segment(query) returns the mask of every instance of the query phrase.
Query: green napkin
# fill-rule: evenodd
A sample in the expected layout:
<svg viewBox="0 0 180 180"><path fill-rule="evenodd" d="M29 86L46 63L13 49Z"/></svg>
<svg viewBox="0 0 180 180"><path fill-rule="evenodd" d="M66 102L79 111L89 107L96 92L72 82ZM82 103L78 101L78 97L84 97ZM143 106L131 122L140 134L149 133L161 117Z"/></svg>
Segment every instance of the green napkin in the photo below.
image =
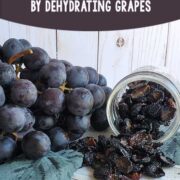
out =
<svg viewBox="0 0 180 180"><path fill-rule="evenodd" d="M50 152L47 156L35 161L33 160L27 160L24 156L20 156L16 159L11 162L8 162L4 164L0 165L0 179L9 180L71 180L73 174L76 170L82 166L83 159L83 155L81 153L71 150L65 150L59 152L53 153L55 152Z"/></svg>

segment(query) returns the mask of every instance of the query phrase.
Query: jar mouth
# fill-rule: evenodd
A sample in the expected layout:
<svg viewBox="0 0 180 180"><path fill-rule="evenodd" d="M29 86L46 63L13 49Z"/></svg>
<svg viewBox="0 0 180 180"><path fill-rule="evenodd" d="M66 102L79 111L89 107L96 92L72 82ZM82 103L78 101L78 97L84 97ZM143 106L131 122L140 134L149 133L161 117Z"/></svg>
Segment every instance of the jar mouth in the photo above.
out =
<svg viewBox="0 0 180 180"><path fill-rule="evenodd" d="M166 141L172 137L175 134L179 127L180 123L180 93L178 87L172 82L175 82L172 77L169 77L165 74L150 70L140 70L142 71L132 73L121 80L119 82L114 88L112 93L109 98L107 105L107 109L106 109L108 121L111 128L115 135L119 135L121 133L120 132L115 123L117 121L118 115L116 111L117 106L117 99L120 99L127 88L127 84L137 81L145 81L154 82L161 85L162 86L166 89L167 89L174 99L176 104L176 111L175 116L171 121L170 125L166 128L164 132L166 132L158 139L153 141L155 142L162 143Z"/></svg>

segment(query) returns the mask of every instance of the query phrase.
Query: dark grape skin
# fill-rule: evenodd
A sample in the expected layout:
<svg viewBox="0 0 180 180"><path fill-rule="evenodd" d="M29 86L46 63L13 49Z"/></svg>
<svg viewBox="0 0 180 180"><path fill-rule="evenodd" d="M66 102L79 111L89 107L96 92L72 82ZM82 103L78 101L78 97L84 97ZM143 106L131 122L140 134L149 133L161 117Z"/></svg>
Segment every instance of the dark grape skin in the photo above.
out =
<svg viewBox="0 0 180 180"><path fill-rule="evenodd" d="M22 141L23 137L29 133L30 132L35 131L35 129L33 128L32 128L18 132L16 132L17 137L18 141L16 142ZM21 150L22 150L22 149L20 146Z"/></svg>
<svg viewBox="0 0 180 180"><path fill-rule="evenodd" d="M10 65L9 65L6 63L0 63L0 85L4 87L6 87L10 85L16 78L16 74L14 68Z"/></svg>
<svg viewBox="0 0 180 180"><path fill-rule="evenodd" d="M65 97L64 93L60 90L56 88L50 88L46 90L40 95L38 102L38 105L39 107L45 114L50 115L54 115L59 113L63 111L64 109L65 101Z"/></svg>
<svg viewBox="0 0 180 180"><path fill-rule="evenodd" d="M23 140L22 141L22 148L25 155L28 159L31 159L36 160L46 155L50 151L51 147L51 142L48 136L44 133L40 131L31 131L31 132L24 136Z"/></svg>
<svg viewBox="0 0 180 180"><path fill-rule="evenodd" d="M76 88L72 90L71 93L66 96L66 105L69 112L75 115L80 116L84 116L88 114L92 109L93 108L94 100L93 96L89 90L84 88Z"/></svg>
<svg viewBox="0 0 180 180"><path fill-rule="evenodd" d="M99 109L98 109L94 112L93 113L91 117L90 124L91 122L91 125L93 128L94 129L97 131L102 131L106 130L109 126L109 125L106 113L106 108L101 108Z"/></svg>
<svg viewBox="0 0 180 180"><path fill-rule="evenodd" d="M67 72L73 65L69 62L65 60L52 59L51 58L50 63L63 63L65 66Z"/></svg>
<svg viewBox="0 0 180 180"><path fill-rule="evenodd" d="M60 62L64 64L66 68L66 72L67 71L72 67L73 67L72 63L69 62L65 60L60 60Z"/></svg>
<svg viewBox="0 0 180 180"><path fill-rule="evenodd" d="M6 136L2 137L4 136L0 136L0 153L1 151L0 156L0 163L6 162L6 161L11 159L15 154L16 146L16 142L10 137Z"/></svg>
<svg viewBox="0 0 180 180"><path fill-rule="evenodd" d="M51 61L51 63L44 65L41 69L39 73L39 78L40 82L41 82L49 87L54 88L59 88L64 82L65 84L66 78L66 69L63 63L52 63Z"/></svg>
<svg viewBox="0 0 180 180"><path fill-rule="evenodd" d="M67 85L72 88L83 87L84 87L88 84L89 80L89 75L86 69L78 66L74 66L68 70L67 73Z"/></svg>
<svg viewBox="0 0 180 180"><path fill-rule="evenodd" d="M25 39L19 39L19 40L23 46L23 49L26 50L31 48L32 46L30 42Z"/></svg>
<svg viewBox="0 0 180 180"><path fill-rule="evenodd" d="M107 81L105 77L101 74L99 74L99 80L98 85L101 86L107 86Z"/></svg>
<svg viewBox="0 0 180 180"><path fill-rule="evenodd" d="M59 127L56 127L52 129L48 132L49 137L51 141L51 147L52 151L56 151L55 152L60 150L64 148L70 141L68 134L69 133L66 133L63 129Z"/></svg>
<svg viewBox="0 0 180 180"><path fill-rule="evenodd" d="M76 116L69 114L68 114L66 118L66 124L67 130L68 130L71 135L72 133L73 138L76 134L77 138L79 135L80 137L89 129L90 125L90 116ZM73 140L75 140L74 138Z"/></svg>
<svg viewBox="0 0 180 180"><path fill-rule="evenodd" d="M21 131L24 127L27 119L26 118L25 114L24 109L17 106L11 105L6 105L1 108L0 109L0 126L3 131L9 133Z"/></svg>
<svg viewBox="0 0 180 180"><path fill-rule="evenodd" d="M26 121L22 130L21 129L22 133L24 131L29 131L27 130L32 129L33 125L34 127L35 121L35 117L31 111L31 110L27 108L23 108L24 114L25 112Z"/></svg>
<svg viewBox="0 0 180 180"><path fill-rule="evenodd" d="M42 114L41 115L37 115L36 117L36 121L35 128L41 130L48 130L54 127L56 123L55 118L52 116L50 116Z"/></svg>
<svg viewBox="0 0 180 180"><path fill-rule="evenodd" d="M94 100L93 110L94 109L96 109L102 107L105 101L106 96L104 90L99 86L95 84L90 84L86 86L86 89L90 90L91 94L92 93Z"/></svg>
<svg viewBox="0 0 180 180"><path fill-rule="evenodd" d="M30 54L23 57L23 61L27 69L32 70L30 71L35 71L41 69L41 67L42 67L46 64L48 64L50 60L49 56L46 51L38 47L32 47L31 49L33 52L33 54Z"/></svg>
<svg viewBox="0 0 180 180"><path fill-rule="evenodd" d="M29 80L34 83L36 83L39 77L39 71L31 71L26 68L22 70L20 74L20 79L25 79Z"/></svg>
<svg viewBox="0 0 180 180"><path fill-rule="evenodd" d="M3 51L3 53L6 63L10 57L18 53L23 51L24 50L24 46L23 45L19 40L14 38L12 38L8 39L3 45L3 49L2 47Z"/></svg>
<svg viewBox="0 0 180 180"><path fill-rule="evenodd" d="M112 91L112 89L110 87L104 86L102 88L104 91L106 96L105 105L106 105L110 95L111 95Z"/></svg>
<svg viewBox="0 0 180 180"><path fill-rule="evenodd" d="M99 80L99 75L95 69L91 67L86 67L87 72L88 70L89 78L89 84L98 84Z"/></svg>
<svg viewBox="0 0 180 180"><path fill-rule="evenodd" d="M31 81L23 79L18 79L20 80L16 80L12 83L11 90L11 99L14 104L24 107L30 107L36 102L38 94L36 87Z"/></svg>
<svg viewBox="0 0 180 180"><path fill-rule="evenodd" d="M1 85L0 88L0 106L1 108L4 104L6 99L5 95L4 90Z"/></svg>

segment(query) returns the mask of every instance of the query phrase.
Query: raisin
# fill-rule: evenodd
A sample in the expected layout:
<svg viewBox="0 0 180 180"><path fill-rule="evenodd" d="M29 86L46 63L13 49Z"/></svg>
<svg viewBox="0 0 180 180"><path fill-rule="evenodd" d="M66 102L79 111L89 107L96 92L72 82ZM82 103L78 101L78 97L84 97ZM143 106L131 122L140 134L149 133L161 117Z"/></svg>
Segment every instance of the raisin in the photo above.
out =
<svg viewBox="0 0 180 180"><path fill-rule="evenodd" d="M125 103L120 103L119 106L119 113L121 118L125 118L128 117L129 112L129 108L127 104Z"/></svg>
<svg viewBox="0 0 180 180"><path fill-rule="evenodd" d="M115 162L116 166L119 170L120 171L124 174L129 174L133 169L133 164L132 163L128 158L124 157L119 157Z"/></svg>
<svg viewBox="0 0 180 180"><path fill-rule="evenodd" d="M159 178L165 176L165 174L163 170L161 170L163 169L159 167L152 163L152 164L149 165L145 167L143 173L144 171L144 174L150 177L157 178Z"/></svg>
<svg viewBox="0 0 180 180"><path fill-rule="evenodd" d="M169 121L174 118L176 110L175 108L167 106L163 106L161 110L161 121L164 121L162 122L166 121L165 122L168 121Z"/></svg>
<svg viewBox="0 0 180 180"><path fill-rule="evenodd" d="M154 103L152 104L147 106L147 110L146 110L148 115L153 118L158 118L160 116L161 112L161 110L162 106L158 103Z"/></svg>
<svg viewBox="0 0 180 180"><path fill-rule="evenodd" d="M144 85L144 86L134 89L132 93L131 94L132 99L134 100L147 95L150 91L150 86L148 85Z"/></svg>

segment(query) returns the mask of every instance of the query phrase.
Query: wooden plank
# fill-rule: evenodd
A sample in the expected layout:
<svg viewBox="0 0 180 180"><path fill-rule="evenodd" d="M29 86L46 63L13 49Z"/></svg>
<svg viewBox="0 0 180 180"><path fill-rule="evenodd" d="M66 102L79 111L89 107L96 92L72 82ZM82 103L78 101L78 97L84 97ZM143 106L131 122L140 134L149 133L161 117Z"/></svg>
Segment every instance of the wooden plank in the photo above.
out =
<svg viewBox="0 0 180 180"><path fill-rule="evenodd" d="M1 32L0 39L0 44L3 45L3 44L9 37L9 26L8 21L1 19L0 20L0 34Z"/></svg>
<svg viewBox="0 0 180 180"><path fill-rule="evenodd" d="M52 58L56 58L56 30L52 30L44 28L41 28L29 26L19 24L10 22L9 24L10 28L10 37L15 38L22 39L24 38L30 41L31 44L36 47L36 46L45 49Z"/></svg>
<svg viewBox="0 0 180 180"><path fill-rule="evenodd" d="M82 66L90 66L96 68L97 68L97 59L98 39L98 32L83 32L77 31L79 32L71 31L58 31L57 34L57 38L58 58L60 59L64 59L69 61L75 65Z"/></svg>
<svg viewBox="0 0 180 180"><path fill-rule="evenodd" d="M151 65L155 66L160 67L164 66L165 62L166 52L167 41L168 31L168 24L165 24L161 25L149 27L137 29L135 30L134 37L133 53L132 70L144 66Z"/></svg>
<svg viewBox="0 0 180 180"><path fill-rule="evenodd" d="M107 78L109 87L113 87L116 83L117 84L120 79L125 76L129 73L131 72L131 67L133 44L133 37L134 31L132 30L124 30L122 31L121 31L100 32L99 43L99 54L98 67L99 73L103 74Z"/></svg>
<svg viewBox="0 0 180 180"><path fill-rule="evenodd" d="M171 75L174 75L180 82L180 20L178 21L177 21L170 23L169 28L168 45L167 51L166 66L171 73Z"/></svg>

